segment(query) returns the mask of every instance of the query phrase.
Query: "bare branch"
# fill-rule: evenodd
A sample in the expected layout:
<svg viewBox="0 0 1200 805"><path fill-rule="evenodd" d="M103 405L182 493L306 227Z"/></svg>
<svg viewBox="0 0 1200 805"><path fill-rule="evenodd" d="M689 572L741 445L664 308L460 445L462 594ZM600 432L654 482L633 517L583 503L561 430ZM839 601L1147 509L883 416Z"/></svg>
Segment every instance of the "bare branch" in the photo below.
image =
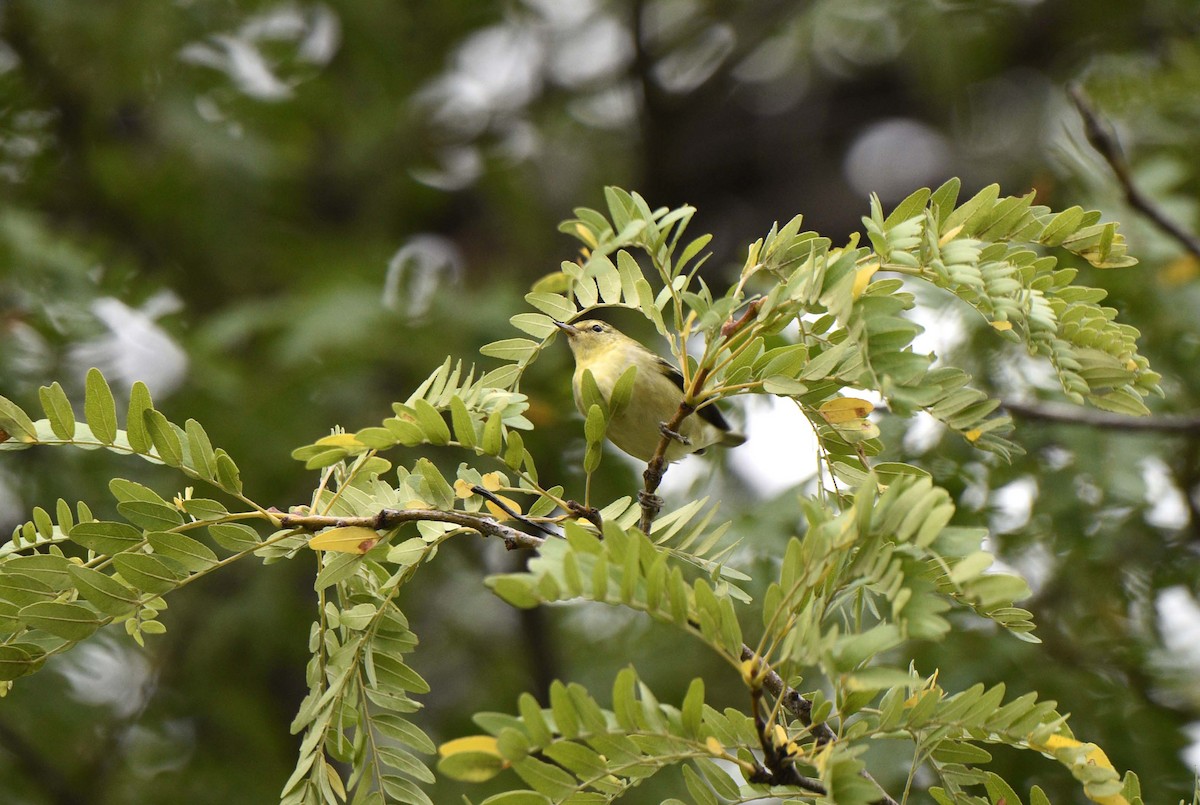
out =
<svg viewBox="0 0 1200 805"><path fill-rule="evenodd" d="M1161 415L1146 417L1137 417L1065 405L1007 400L1002 403L1002 407L1012 414L1025 419L1134 432L1156 432L1200 436L1200 415Z"/></svg>
<svg viewBox="0 0 1200 805"><path fill-rule="evenodd" d="M1088 141L1111 167L1123 191L1126 200L1132 208L1142 213L1164 232L1174 238L1193 256L1200 258L1200 237L1167 216L1158 205L1134 184L1131 172L1115 134L1107 123L1093 107L1079 84L1073 84L1068 87L1070 98L1082 116Z"/></svg>
<svg viewBox="0 0 1200 805"><path fill-rule="evenodd" d="M452 523L474 531L485 537L489 536L501 538L509 550L538 548L544 543L545 538L520 531L484 515L467 512L426 509L383 509L377 515L356 517L339 517L323 515L286 514L277 518L282 528L294 528L314 532L325 528L354 526L377 530L389 529L406 522L431 521Z"/></svg>

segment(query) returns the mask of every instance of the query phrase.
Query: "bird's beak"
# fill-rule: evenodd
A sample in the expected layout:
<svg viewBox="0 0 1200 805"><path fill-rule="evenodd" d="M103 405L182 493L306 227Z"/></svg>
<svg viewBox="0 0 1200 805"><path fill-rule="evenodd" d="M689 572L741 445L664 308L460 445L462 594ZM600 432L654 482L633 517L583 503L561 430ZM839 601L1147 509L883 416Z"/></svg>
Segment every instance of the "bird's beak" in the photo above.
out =
<svg viewBox="0 0 1200 805"><path fill-rule="evenodd" d="M568 338L577 334L578 330L574 325L555 320L554 324L559 328L565 332Z"/></svg>

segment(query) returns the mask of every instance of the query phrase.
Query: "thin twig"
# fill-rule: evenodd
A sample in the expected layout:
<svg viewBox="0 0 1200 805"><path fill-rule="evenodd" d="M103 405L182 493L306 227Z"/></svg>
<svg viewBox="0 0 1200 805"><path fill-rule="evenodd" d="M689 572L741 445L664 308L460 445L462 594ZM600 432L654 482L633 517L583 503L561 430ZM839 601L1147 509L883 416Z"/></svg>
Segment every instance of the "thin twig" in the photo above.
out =
<svg viewBox="0 0 1200 805"><path fill-rule="evenodd" d="M1006 400L1001 405L1010 413L1026 419L1134 432L1148 432L1169 433L1200 436L1200 415L1159 415L1147 417L1138 417L1071 406Z"/></svg>
<svg viewBox="0 0 1200 805"><path fill-rule="evenodd" d="M471 486L473 492L490 501L513 519L523 523L550 537L558 537L559 535L537 522L514 510L500 497L483 487L478 485Z"/></svg>
<svg viewBox="0 0 1200 805"><path fill-rule="evenodd" d="M331 527L360 527L377 530L389 529L406 522L431 521L451 523L475 531L483 536L491 536L501 538L509 550L539 548L546 538L529 534L498 522L486 516L465 512L428 509L384 509L374 516L344 517L321 515L288 514L277 517L281 528L293 528L308 531L316 531Z"/></svg>
<svg viewBox="0 0 1200 805"><path fill-rule="evenodd" d="M1072 84L1067 88L1070 98L1082 116L1088 141L1111 167L1123 191L1127 203L1134 209L1142 213L1164 232L1174 238L1193 256L1200 258L1200 237L1179 224L1165 214L1155 201L1148 197L1134 184L1131 172L1116 136L1112 129L1094 108L1079 84Z"/></svg>

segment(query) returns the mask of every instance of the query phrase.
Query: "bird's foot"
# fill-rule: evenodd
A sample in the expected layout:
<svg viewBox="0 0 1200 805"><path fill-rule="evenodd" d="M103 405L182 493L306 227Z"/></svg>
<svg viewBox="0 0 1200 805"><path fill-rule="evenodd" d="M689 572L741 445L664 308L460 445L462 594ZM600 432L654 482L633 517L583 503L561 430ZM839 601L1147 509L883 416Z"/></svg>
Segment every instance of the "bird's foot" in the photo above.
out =
<svg viewBox="0 0 1200 805"><path fill-rule="evenodd" d="M566 503L568 510L573 517L584 519L592 523L599 531L603 532L603 522L599 510L593 507L586 506L573 500L568 500Z"/></svg>
<svg viewBox="0 0 1200 805"><path fill-rule="evenodd" d="M672 430L668 427L666 423L660 422L659 427L661 433L669 438L678 442L686 446L690 446L691 440L682 434Z"/></svg>
<svg viewBox="0 0 1200 805"><path fill-rule="evenodd" d="M640 505L645 509L652 510L655 517L660 512L664 504L664 500L659 496L654 494L648 493L643 490L638 492L638 500Z"/></svg>

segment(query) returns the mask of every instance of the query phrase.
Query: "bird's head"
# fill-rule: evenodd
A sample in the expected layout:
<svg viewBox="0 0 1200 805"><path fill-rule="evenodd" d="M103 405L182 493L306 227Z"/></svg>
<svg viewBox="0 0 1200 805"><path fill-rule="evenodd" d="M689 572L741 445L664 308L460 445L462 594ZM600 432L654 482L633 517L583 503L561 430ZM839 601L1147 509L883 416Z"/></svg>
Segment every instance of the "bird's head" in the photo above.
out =
<svg viewBox="0 0 1200 805"><path fill-rule="evenodd" d="M577 362L586 362L615 348L627 345L631 340L613 326L600 320L588 319L571 324L560 322L554 322L567 335L568 343Z"/></svg>

